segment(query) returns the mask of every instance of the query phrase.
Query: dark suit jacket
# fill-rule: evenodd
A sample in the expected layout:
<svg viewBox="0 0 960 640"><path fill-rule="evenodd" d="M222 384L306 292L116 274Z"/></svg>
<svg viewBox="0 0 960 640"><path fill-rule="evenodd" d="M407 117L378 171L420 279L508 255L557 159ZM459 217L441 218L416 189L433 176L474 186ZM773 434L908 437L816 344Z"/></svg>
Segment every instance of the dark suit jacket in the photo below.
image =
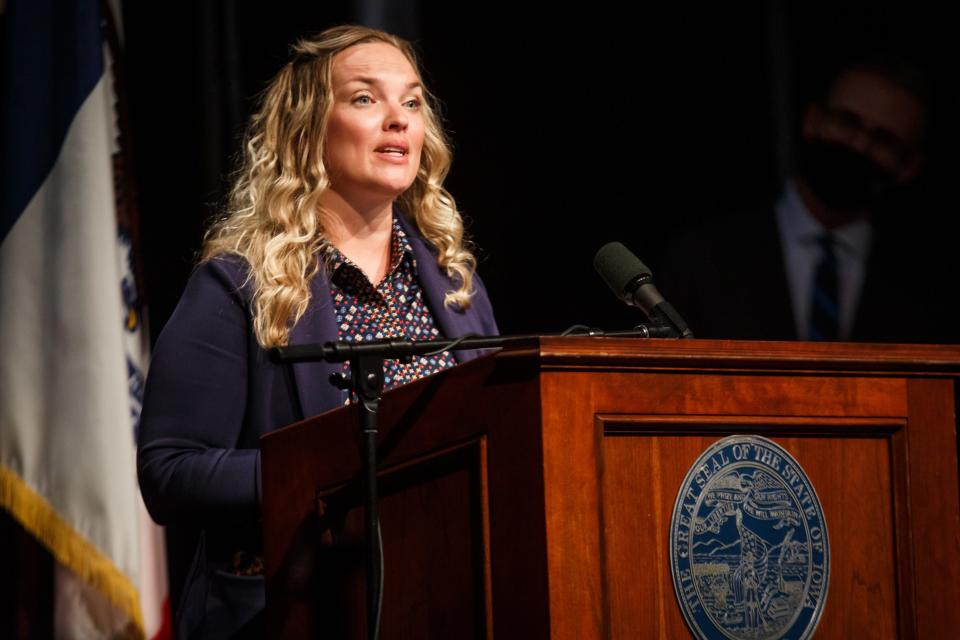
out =
<svg viewBox="0 0 960 640"><path fill-rule="evenodd" d="M668 246L654 272L660 290L685 319L698 338L777 340L796 340L797 336L782 249L774 213L771 207L707 223ZM872 342L942 342L956 339L945 306L948 301L946 287L934 275L942 271L931 265L930 240L914 237L889 222L877 221L874 225L873 239L860 300L850 340Z"/></svg>
<svg viewBox="0 0 960 640"><path fill-rule="evenodd" d="M181 601L177 627L179 637L231 637L265 607L262 577L236 577L226 570L236 550L258 553L262 546L260 520L260 456L257 439L269 431L343 405L346 395L328 383L329 374L339 369L340 364L312 363L285 365L274 364L256 341L251 324L251 287L245 284L246 262L235 256L222 256L201 264L192 276L177 307L156 344L148 377L139 434L138 467L142 495L153 518L160 523L188 523L202 529L202 536ZM456 287L438 265L431 247L401 216L401 221L410 238L424 295L442 334L450 339L469 333L490 335L498 333L489 299L479 278L475 280L476 293L468 311L455 310L443 306L444 293ZM319 343L338 340L328 279L322 271L312 280L310 307L291 332L290 344ZM455 354L459 362L475 358L480 352L460 351Z"/></svg>

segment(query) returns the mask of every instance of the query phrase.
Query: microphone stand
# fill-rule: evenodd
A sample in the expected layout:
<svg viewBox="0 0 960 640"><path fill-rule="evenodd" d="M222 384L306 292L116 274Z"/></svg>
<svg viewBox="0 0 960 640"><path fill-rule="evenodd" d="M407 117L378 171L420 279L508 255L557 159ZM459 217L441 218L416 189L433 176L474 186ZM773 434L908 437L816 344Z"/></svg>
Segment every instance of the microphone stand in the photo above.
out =
<svg viewBox="0 0 960 640"><path fill-rule="evenodd" d="M350 362L350 375L336 374L331 375L331 383L341 389L351 389L358 399L359 423L362 439L362 475L364 518L367 621L368 638L375 640L379 637L382 589L382 573L381 540L378 514L377 461L378 412L384 386L384 363L388 358L409 361L414 357L451 350L493 349L528 343L545 335L563 335L654 338L677 338L682 336L675 328L655 322L650 325L639 325L632 330L608 332L583 326L583 333L535 334L508 336L475 336L470 334L454 340L444 339L416 341L387 339L367 342L330 342L323 344L294 345L272 349L270 356L273 361L283 363L312 362Z"/></svg>

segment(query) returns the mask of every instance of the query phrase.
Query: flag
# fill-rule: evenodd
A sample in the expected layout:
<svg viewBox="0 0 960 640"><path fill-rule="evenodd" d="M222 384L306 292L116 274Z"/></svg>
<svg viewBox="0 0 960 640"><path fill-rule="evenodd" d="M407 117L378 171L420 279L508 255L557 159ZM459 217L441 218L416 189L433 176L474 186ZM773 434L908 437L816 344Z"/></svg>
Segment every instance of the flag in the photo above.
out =
<svg viewBox="0 0 960 640"><path fill-rule="evenodd" d="M111 79L109 50L104 44L102 5L96 0L12 0L6 5L0 121L0 440L0 505L45 546L57 562L55 608L57 637L89 638L117 636L162 637L170 635L162 536L146 516L135 480L135 432L147 356L145 333L139 309L129 219L118 218L115 163L119 153L115 90Z"/></svg>

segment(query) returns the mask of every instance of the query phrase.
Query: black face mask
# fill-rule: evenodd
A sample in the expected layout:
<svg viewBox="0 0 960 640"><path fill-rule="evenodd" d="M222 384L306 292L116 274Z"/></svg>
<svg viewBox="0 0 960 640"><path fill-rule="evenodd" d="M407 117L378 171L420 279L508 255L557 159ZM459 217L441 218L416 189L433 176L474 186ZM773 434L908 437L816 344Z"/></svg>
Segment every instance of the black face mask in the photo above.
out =
<svg viewBox="0 0 960 640"><path fill-rule="evenodd" d="M832 210L852 213L875 212L881 210L894 201L900 189L894 174L880 167L867 157L843 145L815 140L807 140L802 143L799 168L800 174L814 194L825 206Z"/></svg>

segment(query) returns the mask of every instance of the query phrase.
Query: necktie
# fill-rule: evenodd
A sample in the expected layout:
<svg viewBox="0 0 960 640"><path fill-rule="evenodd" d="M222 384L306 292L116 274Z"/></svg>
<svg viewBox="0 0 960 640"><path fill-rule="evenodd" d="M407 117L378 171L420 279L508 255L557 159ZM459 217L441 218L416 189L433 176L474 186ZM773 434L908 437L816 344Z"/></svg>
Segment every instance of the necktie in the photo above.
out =
<svg viewBox="0 0 960 640"><path fill-rule="evenodd" d="M838 271L834 239L829 233L825 233L816 239L822 250L820 261L816 265L813 294L810 329L809 336L811 340L836 340L839 332L838 279Z"/></svg>

